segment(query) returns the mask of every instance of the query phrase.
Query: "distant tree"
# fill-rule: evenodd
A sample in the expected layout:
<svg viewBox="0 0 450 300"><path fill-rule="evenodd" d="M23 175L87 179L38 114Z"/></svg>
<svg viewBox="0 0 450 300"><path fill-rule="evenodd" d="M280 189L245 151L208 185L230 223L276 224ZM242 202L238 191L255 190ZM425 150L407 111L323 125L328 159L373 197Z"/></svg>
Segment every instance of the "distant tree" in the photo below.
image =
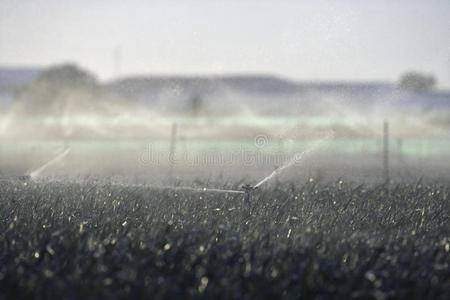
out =
<svg viewBox="0 0 450 300"><path fill-rule="evenodd" d="M19 98L26 99L28 107L35 112L44 111L50 112L60 110L69 97L74 96L82 96L83 99L92 98L97 95L100 89L96 77L89 72L73 64L64 64L48 68L39 73L34 81L20 92Z"/></svg>
<svg viewBox="0 0 450 300"><path fill-rule="evenodd" d="M65 64L48 68L40 73L38 75L36 79L31 86L31 90L48 98L54 98L60 96L61 94L74 92L93 93L98 92L98 84L95 76L73 64Z"/></svg>
<svg viewBox="0 0 450 300"><path fill-rule="evenodd" d="M398 84L398 88L404 90L412 91L417 92L429 92L433 90L436 84L436 80L434 76L430 75L426 75L419 72L407 72L401 76Z"/></svg>

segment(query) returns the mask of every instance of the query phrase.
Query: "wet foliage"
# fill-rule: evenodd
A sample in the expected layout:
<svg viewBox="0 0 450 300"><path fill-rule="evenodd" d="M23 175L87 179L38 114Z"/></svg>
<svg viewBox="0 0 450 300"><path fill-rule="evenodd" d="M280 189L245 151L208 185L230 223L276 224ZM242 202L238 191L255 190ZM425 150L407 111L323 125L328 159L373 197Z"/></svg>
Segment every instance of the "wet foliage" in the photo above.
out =
<svg viewBox="0 0 450 300"><path fill-rule="evenodd" d="M0 299L77 299L158 298L259 299L269 298L320 299L328 298L347 299L450 299L449 249L450 245L450 187L441 185L409 184L354 185L340 181L333 184L321 184L311 180L306 183L284 184L255 191L250 206L246 205L243 195L192 192L136 186L81 184L66 182L40 183L17 181L0 183ZM238 188L228 184L222 188Z"/></svg>

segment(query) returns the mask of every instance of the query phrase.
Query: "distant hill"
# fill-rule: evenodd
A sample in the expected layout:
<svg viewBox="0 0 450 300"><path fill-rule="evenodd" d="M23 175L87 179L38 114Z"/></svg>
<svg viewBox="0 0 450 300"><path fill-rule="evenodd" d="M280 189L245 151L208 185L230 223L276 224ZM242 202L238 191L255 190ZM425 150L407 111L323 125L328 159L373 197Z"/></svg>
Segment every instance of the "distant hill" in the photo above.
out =
<svg viewBox="0 0 450 300"><path fill-rule="evenodd" d="M12 102L14 93L16 89L29 83L36 77L39 72L39 68L26 68L4 67L0 67L0 106L8 105Z"/></svg>
<svg viewBox="0 0 450 300"><path fill-rule="evenodd" d="M172 111L184 111L188 108L192 99L199 98L206 107L206 111L220 113L242 110L271 113L299 113L312 114L316 112L348 109L367 110L386 107L400 109L412 108L417 109L450 110L450 92L420 93L400 91L390 82L301 82L266 74L234 74L230 75L206 76L159 75L135 76L117 79L103 84L103 91L106 96L120 97L132 100L137 104ZM6 104L12 101L14 90L32 81L41 69L32 67L26 68L0 67L0 102Z"/></svg>
<svg viewBox="0 0 450 300"><path fill-rule="evenodd" d="M216 92L222 90L233 90L248 93L267 93L271 94L282 93L291 93L296 91L297 87L295 82L273 76L265 75L228 75L226 76L213 76L209 77L189 76L159 76L137 77L129 77L113 81L105 85L107 90L127 95L133 95L137 96L150 93L156 94L170 90L175 90L202 95Z"/></svg>
<svg viewBox="0 0 450 300"><path fill-rule="evenodd" d="M188 92L195 92L200 94L213 92L219 89L232 89L238 91L249 93L264 94L286 94L312 91L333 92L362 92L364 93L377 91L381 89L392 89L392 85L388 83L329 82L298 82L291 80L269 75L228 75L224 76L206 76L202 77L196 76L149 76L129 77L113 81L105 84L107 90L125 94L132 94L137 95L150 92L157 93L167 89L181 89Z"/></svg>
<svg viewBox="0 0 450 300"><path fill-rule="evenodd" d="M10 90L29 83L36 77L40 70L39 68L27 68L1 67L0 65L0 90Z"/></svg>
<svg viewBox="0 0 450 300"><path fill-rule="evenodd" d="M202 98L212 112L217 111L221 112L232 111L246 107L255 111L273 113L313 113L327 110L352 108L362 111L379 108L394 108L403 109L407 108L420 109L443 109L450 110L450 93L441 92L437 93L418 93L397 90L394 84L386 82L300 82L269 75L229 75L225 76L155 76L129 77L109 82L104 85L105 92L130 98L141 104L181 110L185 109L189 104L189 99L196 97Z"/></svg>

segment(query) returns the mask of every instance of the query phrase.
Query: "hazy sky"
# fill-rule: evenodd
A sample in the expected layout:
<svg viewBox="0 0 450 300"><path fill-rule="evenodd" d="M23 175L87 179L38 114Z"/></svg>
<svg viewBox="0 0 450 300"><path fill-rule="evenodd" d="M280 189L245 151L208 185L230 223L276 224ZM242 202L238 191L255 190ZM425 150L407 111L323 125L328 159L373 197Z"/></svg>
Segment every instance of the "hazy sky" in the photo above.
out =
<svg viewBox="0 0 450 300"><path fill-rule="evenodd" d="M450 1L415 0L393 1L288 1L202 0L154 1L30 0L24 1L0 0L0 65L46 65L69 61L75 61L99 75L101 79L111 78L114 73L114 48L120 50L120 75L143 73L255 73L260 72L271 73L302 80L396 80L401 73L407 70L419 70L435 74L441 88L450 88Z"/></svg>

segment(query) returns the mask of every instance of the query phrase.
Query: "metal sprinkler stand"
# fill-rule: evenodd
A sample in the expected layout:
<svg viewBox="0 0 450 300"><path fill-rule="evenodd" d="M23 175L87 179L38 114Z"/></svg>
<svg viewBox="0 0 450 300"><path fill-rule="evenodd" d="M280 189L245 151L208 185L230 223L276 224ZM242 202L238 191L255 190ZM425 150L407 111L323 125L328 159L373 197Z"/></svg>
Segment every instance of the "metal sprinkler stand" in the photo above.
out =
<svg viewBox="0 0 450 300"><path fill-rule="evenodd" d="M247 184L244 185L243 184L241 188L245 191L246 194L245 201L248 206L250 206L251 202L251 195L252 191L256 190L258 188Z"/></svg>

